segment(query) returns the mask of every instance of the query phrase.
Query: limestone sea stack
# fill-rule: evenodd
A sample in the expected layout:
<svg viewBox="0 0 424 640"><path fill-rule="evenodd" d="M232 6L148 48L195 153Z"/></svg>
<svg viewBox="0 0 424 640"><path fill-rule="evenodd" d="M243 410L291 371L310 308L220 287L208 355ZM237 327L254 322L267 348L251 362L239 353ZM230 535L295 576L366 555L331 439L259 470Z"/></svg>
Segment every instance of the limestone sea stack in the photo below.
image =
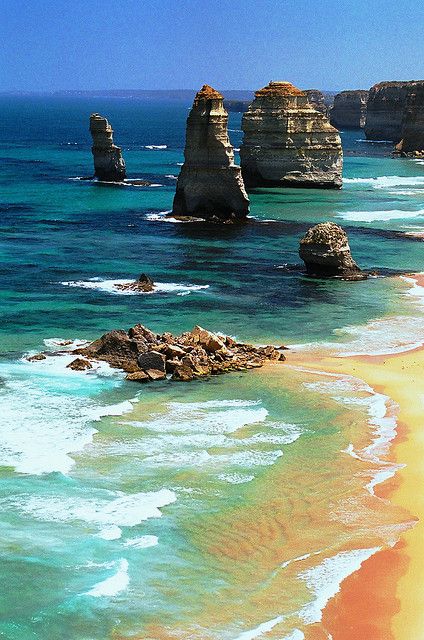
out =
<svg viewBox="0 0 424 640"><path fill-rule="evenodd" d="M408 94L416 82L382 82L375 85L370 89L367 105L367 111L365 127L365 134L367 139L374 140L385 140L397 143L401 140L402 134L402 126Z"/></svg>
<svg viewBox="0 0 424 640"><path fill-rule="evenodd" d="M121 148L113 144L113 130L107 119L96 113L90 115L90 130L93 140L92 152L94 160L95 175L100 181L111 182L120 182L124 180L126 176L126 171L125 162L122 156Z"/></svg>
<svg viewBox="0 0 424 640"><path fill-rule="evenodd" d="M301 258L305 263L307 274L319 277L338 277L350 280L360 280L368 277L361 270L353 259L351 253L347 234L340 226L332 222L325 222L310 228L300 242L299 254Z"/></svg>
<svg viewBox="0 0 424 640"><path fill-rule="evenodd" d="M196 95L187 120L185 149L184 154L185 160L178 178L173 205L172 216L183 217L197 217L213 221L224 222L244 220L249 212L249 200L244 186L240 167L234 163L234 152L229 140L227 127L228 114L223 105L223 96L210 86L204 85Z"/></svg>
<svg viewBox="0 0 424 640"><path fill-rule="evenodd" d="M368 94L368 90L352 90L350 91L343 91L335 95L333 107L330 111L330 123L337 128L361 128L365 127Z"/></svg>
<svg viewBox="0 0 424 640"><path fill-rule="evenodd" d="M266 186L285 186L331 188L340 188L342 184L342 170L343 158L341 142L338 131L330 125L327 117L315 109L309 102L306 94L288 82L271 82L267 86L255 93L255 99L243 116L242 123L244 137L240 152L242 172L246 185L251 187Z"/></svg>
<svg viewBox="0 0 424 640"><path fill-rule="evenodd" d="M410 89L406 102L402 123L401 142L397 145L396 150L402 154L409 155L423 155L424 151L424 82L416 82Z"/></svg>
<svg viewBox="0 0 424 640"><path fill-rule="evenodd" d="M304 92L307 96L309 103L318 111L322 113L327 116L328 114L328 106L326 103L324 94L320 91L315 89L311 89L307 90L304 90Z"/></svg>

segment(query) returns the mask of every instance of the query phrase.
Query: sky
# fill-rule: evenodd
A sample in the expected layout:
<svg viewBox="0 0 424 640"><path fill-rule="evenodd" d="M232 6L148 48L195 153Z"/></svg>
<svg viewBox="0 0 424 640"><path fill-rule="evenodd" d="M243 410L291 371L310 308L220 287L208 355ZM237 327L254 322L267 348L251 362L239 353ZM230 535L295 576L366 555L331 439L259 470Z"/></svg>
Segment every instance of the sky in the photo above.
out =
<svg viewBox="0 0 424 640"><path fill-rule="evenodd" d="M257 89L272 80L287 80L300 87L333 90L364 88L383 80L424 79L424 0L0 0L0 91L49 91L69 89L196 89L206 82L219 89Z"/></svg>

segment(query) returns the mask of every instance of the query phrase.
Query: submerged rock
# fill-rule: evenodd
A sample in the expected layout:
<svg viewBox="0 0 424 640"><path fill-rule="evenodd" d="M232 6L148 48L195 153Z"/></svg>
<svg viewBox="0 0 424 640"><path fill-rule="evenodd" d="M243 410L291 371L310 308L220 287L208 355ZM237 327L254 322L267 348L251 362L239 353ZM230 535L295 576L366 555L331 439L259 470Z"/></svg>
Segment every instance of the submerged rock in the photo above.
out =
<svg viewBox="0 0 424 640"><path fill-rule="evenodd" d="M121 148L113 144L113 130L107 119L94 112L90 117L90 130L93 140L92 152L94 160L95 175L100 181L113 182L120 182L124 180L126 176L126 171L125 162L122 156Z"/></svg>
<svg viewBox="0 0 424 640"><path fill-rule="evenodd" d="M227 128L228 114L223 106L223 96L207 84L197 93L187 120L185 153L185 160L178 178L171 216L183 217L188 216L223 222L244 220L249 212L249 200L243 184L240 167L234 164L234 152L229 140Z"/></svg>
<svg viewBox="0 0 424 640"><path fill-rule="evenodd" d="M127 380L141 382L163 380L169 373L174 380L186 381L205 376L260 367L269 362L285 361L285 357L279 349L273 346L260 347L236 342L228 336L221 336L196 325L192 331L177 336L167 333L160 335L152 332L142 325L136 325L127 332L122 330L111 331L86 347L71 352L93 360L107 361L111 366L122 369L128 373Z"/></svg>
<svg viewBox="0 0 424 640"><path fill-rule="evenodd" d="M340 137L338 131L330 125L327 117L311 105L306 94L288 82L270 82L268 86L256 92L254 100L243 117L242 122L244 137L240 151L242 174L247 186L285 186L335 188L340 188L342 184L342 171L343 157Z"/></svg>
<svg viewBox="0 0 424 640"><path fill-rule="evenodd" d="M335 96L333 106L330 112L330 123L337 128L363 128L365 125L367 108L368 90L351 90L349 91L342 91Z"/></svg>
<svg viewBox="0 0 424 640"><path fill-rule="evenodd" d="M320 277L340 277L344 279L355 280L365 279L367 275L363 273L352 257L346 232L338 225L332 222L325 222L310 228L300 242L299 254L301 258L305 263L307 274Z"/></svg>
<svg viewBox="0 0 424 640"><path fill-rule="evenodd" d="M374 140L385 140L397 143L401 140L402 134L402 124L408 95L415 82L412 81L408 82L381 82L370 88L367 104L367 111L365 127L365 134L367 139Z"/></svg>
<svg viewBox="0 0 424 640"><path fill-rule="evenodd" d="M401 141L395 149L403 155L424 156L424 82L415 82L411 87L407 97L402 123Z"/></svg>

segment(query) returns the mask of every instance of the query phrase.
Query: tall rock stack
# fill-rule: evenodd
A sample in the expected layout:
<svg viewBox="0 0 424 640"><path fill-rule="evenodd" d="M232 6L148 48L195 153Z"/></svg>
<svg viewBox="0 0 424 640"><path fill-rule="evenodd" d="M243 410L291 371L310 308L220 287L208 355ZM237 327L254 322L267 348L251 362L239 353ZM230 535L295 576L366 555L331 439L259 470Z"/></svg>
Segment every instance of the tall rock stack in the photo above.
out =
<svg viewBox="0 0 424 640"><path fill-rule="evenodd" d="M315 109L309 102L306 94L288 82L271 82L267 86L255 93L255 99L243 117L242 126L244 137L240 152L242 172L246 184L252 186L284 186L334 188L340 188L342 184L342 171L343 157L339 132L331 126L326 116Z"/></svg>
<svg viewBox="0 0 424 640"><path fill-rule="evenodd" d="M200 91L196 94L192 108L187 119L186 142L184 154L185 160L178 178L172 213L173 216L189 216L224 222L245 219L249 211L249 200L245 190L240 167L234 164L234 152L229 140L227 127L228 114L223 105L223 96L210 86L204 85Z"/></svg>
<svg viewBox="0 0 424 640"><path fill-rule="evenodd" d="M96 113L90 115L90 130L93 140L92 152L94 160L95 175L99 180L109 182L119 182L124 180L126 176L126 171L125 162L122 156L121 148L113 144L113 130L107 119Z"/></svg>
<svg viewBox="0 0 424 640"><path fill-rule="evenodd" d="M365 127L365 134L367 139L374 140L383 140L392 141L398 143L402 136L402 124L408 95L415 82L382 82L375 85L370 89L367 105L367 113Z"/></svg>
<svg viewBox="0 0 424 640"><path fill-rule="evenodd" d="M368 90L351 90L338 93L335 97L333 106L330 112L330 123L337 128L361 128L365 127L368 94Z"/></svg>
<svg viewBox="0 0 424 640"><path fill-rule="evenodd" d="M402 124L402 139L396 148L400 153L409 154L422 155L424 152L424 82L415 82L411 88L407 98Z"/></svg>

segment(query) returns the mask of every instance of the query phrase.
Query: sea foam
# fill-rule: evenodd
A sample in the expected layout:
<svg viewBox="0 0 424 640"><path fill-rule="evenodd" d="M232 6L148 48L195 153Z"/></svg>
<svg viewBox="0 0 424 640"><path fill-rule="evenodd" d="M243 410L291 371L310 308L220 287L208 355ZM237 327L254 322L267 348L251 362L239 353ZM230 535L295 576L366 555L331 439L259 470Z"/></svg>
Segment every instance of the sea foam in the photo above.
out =
<svg viewBox="0 0 424 640"><path fill-rule="evenodd" d="M167 283L159 282L155 283L155 290L150 292L145 292L130 290L121 290L115 285L126 285L134 283L134 280L124 279L112 279L92 278L88 280L70 281L64 281L60 283L65 286L97 290L107 293L118 295L151 295L157 293L162 293L175 294L179 296L189 295L190 293L208 289L210 285L202 285L175 283Z"/></svg>
<svg viewBox="0 0 424 640"><path fill-rule="evenodd" d="M115 563L116 571L113 575L98 583L84 595L95 597L112 597L125 590L128 586L129 582L128 569L129 565L127 559L121 559Z"/></svg>

